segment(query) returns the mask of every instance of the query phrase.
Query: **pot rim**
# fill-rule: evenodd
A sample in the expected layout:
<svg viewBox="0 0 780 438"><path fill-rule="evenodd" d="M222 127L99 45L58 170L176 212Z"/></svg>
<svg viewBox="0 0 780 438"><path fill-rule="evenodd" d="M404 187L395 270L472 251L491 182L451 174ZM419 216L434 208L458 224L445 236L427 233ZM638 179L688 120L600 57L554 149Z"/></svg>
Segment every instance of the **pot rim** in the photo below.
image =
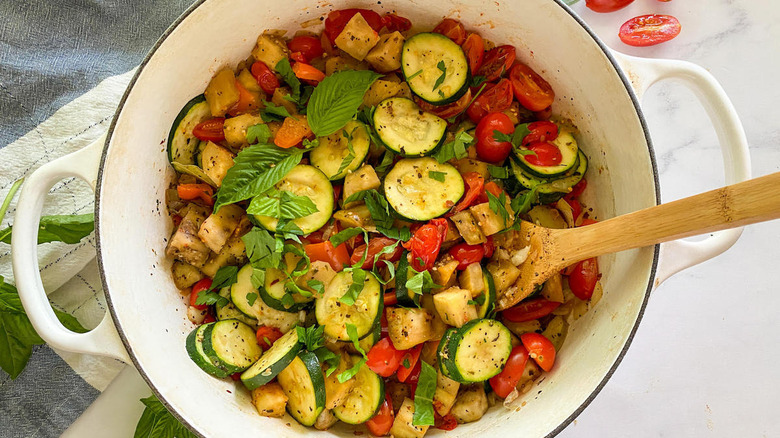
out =
<svg viewBox="0 0 780 438"><path fill-rule="evenodd" d="M100 215L96 213L95 217L97 265L108 309L119 336L126 349L133 365L158 399L175 418L198 436L204 437L192 424L172 407L157 388L135 355L132 345L129 343L116 314L109 290L104 269L100 230ZM661 202L658 168L650 134L641 106L628 78L606 45L586 23L570 8L561 0L551 0L567 13L586 31L603 52L618 75L630 98L638 117L644 134L652 169L656 205ZM129 82L113 116L112 121L108 129L98 171L95 193L95 212L99 214L102 186L104 165L108 155L108 150L119 115L141 73L160 47L180 24L193 12L208 0L197 0L182 13L163 33L139 65L135 73ZM636 320L628 335L626 342L612 366L587 398L565 419L544 438L554 437L569 425L595 398L599 394L621 363L631 344L645 311L653 287L658 265L660 245L655 244L648 283Z"/></svg>

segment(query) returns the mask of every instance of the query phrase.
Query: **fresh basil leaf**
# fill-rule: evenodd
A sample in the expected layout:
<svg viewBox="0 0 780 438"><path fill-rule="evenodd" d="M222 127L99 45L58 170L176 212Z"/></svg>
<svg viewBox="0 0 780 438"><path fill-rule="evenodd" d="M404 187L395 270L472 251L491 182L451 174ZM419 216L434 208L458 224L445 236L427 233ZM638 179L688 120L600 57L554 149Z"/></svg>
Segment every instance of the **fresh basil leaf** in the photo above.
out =
<svg viewBox="0 0 780 438"><path fill-rule="evenodd" d="M341 174L352 162L355 158L356 154L354 148L352 144L352 135L346 131L342 131L343 136L347 139L348 154L344 157L335 175Z"/></svg>
<svg viewBox="0 0 780 438"><path fill-rule="evenodd" d="M375 169L376 173L381 175L387 172L392 165L394 161L396 155L388 149L384 154L382 160L379 164ZM380 144L382 143L377 143Z"/></svg>
<svg viewBox="0 0 780 438"><path fill-rule="evenodd" d="M351 268L352 278L352 283L343 296L339 298L339 301L344 304L350 306L354 305L356 301L363 289L367 272L365 270L358 268Z"/></svg>
<svg viewBox="0 0 780 438"><path fill-rule="evenodd" d="M281 262L283 245L279 246L277 243L277 239L266 230L258 227L253 227L250 231L243 236L241 238L245 245L247 255L252 266L257 270L261 270L269 268L277 268Z"/></svg>
<svg viewBox="0 0 780 438"><path fill-rule="evenodd" d="M294 193L287 191L278 191L272 190L263 195L254 197L247 209L247 213L254 215L259 215L272 217L278 219L287 219L291 220L304 217L319 211L313 201L309 197L295 195Z"/></svg>
<svg viewBox="0 0 780 438"><path fill-rule="evenodd" d="M86 333L88 330L82 326L74 316L70 314L55 308L53 308L55 315L63 326L72 331L79 333Z"/></svg>
<svg viewBox="0 0 780 438"><path fill-rule="evenodd" d="M491 177L498 179L505 179L509 177L509 170L505 167L488 164L488 171Z"/></svg>
<svg viewBox="0 0 780 438"><path fill-rule="evenodd" d="M512 137L511 141L514 147L517 148L521 146L524 138L531 132L529 128L530 123L525 123L516 126L514 131Z"/></svg>
<svg viewBox="0 0 780 438"><path fill-rule="evenodd" d="M308 287L309 287L314 290L314 294L321 297L323 295L324 291L324 285L322 281L314 279L310 279L307 283Z"/></svg>
<svg viewBox="0 0 780 438"><path fill-rule="evenodd" d="M146 407L139 420L135 429L134 438L196 438L196 435L191 432L174 417L156 397L153 395L140 401L146 406Z"/></svg>
<svg viewBox="0 0 780 438"><path fill-rule="evenodd" d="M443 60L441 60L437 65L437 67L442 73L437 79L434 84L433 89L434 90L438 88L444 81L446 78L447 73L447 69L445 64ZM440 89L440 94L443 95L443 94Z"/></svg>
<svg viewBox="0 0 780 438"><path fill-rule="evenodd" d="M318 137L327 136L337 131L353 118L362 102L365 93L374 81L382 75L369 70L356 71L352 70L347 70L332 74L319 83L312 94L307 107L307 120L312 131Z"/></svg>
<svg viewBox="0 0 780 438"><path fill-rule="evenodd" d="M497 197L488 191L486 191L489 203L489 208L495 213L501 217L504 223L505 228L509 223L511 219L511 215L506 206L506 193L502 191L502 193Z"/></svg>
<svg viewBox="0 0 780 438"><path fill-rule="evenodd" d="M394 219L390 213L390 209L389 204L384 196L374 189L366 191L363 201L364 201L373 221L378 228L388 229L393 227Z"/></svg>
<svg viewBox="0 0 780 438"><path fill-rule="evenodd" d="M301 91L302 84L293 71L288 58L285 57L276 63L275 69L282 77L285 82L291 87L291 94L288 99L294 102L300 104L301 100Z"/></svg>
<svg viewBox="0 0 780 438"><path fill-rule="evenodd" d="M415 274L407 279L406 284L407 289L412 291L416 294L420 295L430 293L432 289L441 287L434 282L429 271L425 270L418 272L412 268L409 270Z"/></svg>
<svg viewBox="0 0 780 438"><path fill-rule="evenodd" d="M348 228L341 231L329 239L332 245L336 247L340 245L350 239L364 232L364 230L360 228Z"/></svg>
<svg viewBox="0 0 780 438"><path fill-rule="evenodd" d="M16 193L22 185L24 178L23 178L14 182L11 186L3 202L0 206L0 224L1 224L10 205Z"/></svg>
<svg viewBox="0 0 780 438"><path fill-rule="evenodd" d="M80 215L59 215L41 216L40 221L38 235L38 244L54 242L62 242L70 244L74 244L79 242L85 237L92 233L94 229L94 213L89 213ZM11 244L12 226L0 231L0 241L4 243Z"/></svg>
<svg viewBox="0 0 780 438"><path fill-rule="evenodd" d="M340 383L344 383L354 377L359 371L362 366L366 363L366 357L361 357L352 367L339 374L337 378Z"/></svg>
<svg viewBox="0 0 780 438"><path fill-rule="evenodd" d="M399 228L395 227L391 228L388 228L377 226L377 231L389 238L395 239L403 241L408 241L411 237L411 232L409 228L405 226Z"/></svg>
<svg viewBox="0 0 780 438"><path fill-rule="evenodd" d="M478 87L484 83L485 83L487 79L486 77L481 75L476 75L478 76L472 76L471 81L471 87Z"/></svg>
<svg viewBox="0 0 780 438"><path fill-rule="evenodd" d="M271 131L267 124L261 123L248 127L247 130L246 139L249 144L266 143L272 135Z"/></svg>
<svg viewBox="0 0 780 438"><path fill-rule="evenodd" d="M324 338L324 326L314 326L306 327L296 326L296 330L298 337L298 342L304 345L307 350L313 352L324 346L325 341Z"/></svg>
<svg viewBox="0 0 780 438"><path fill-rule="evenodd" d="M438 171L429 171L428 174L429 178L433 179L440 182L444 182L446 177L446 173Z"/></svg>
<svg viewBox="0 0 780 438"><path fill-rule="evenodd" d="M234 164L226 173L221 187L217 193L217 198L214 208L215 213L222 206L252 198L268 191L288 174L300 161L305 151L296 148L284 149L268 144L258 144L243 149L234 159Z"/></svg>
<svg viewBox="0 0 780 438"><path fill-rule="evenodd" d="M217 305L224 306L230 303L227 298L220 296L217 292L213 291L203 291L198 294L195 304L198 305Z"/></svg>
<svg viewBox="0 0 780 438"><path fill-rule="evenodd" d="M412 425L417 426L432 426L435 422L435 418L433 404L433 398L437 385L437 373L433 367L426 362L421 361L421 370L416 389L414 393L414 411Z"/></svg>
<svg viewBox="0 0 780 438"><path fill-rule="evenodd" d="M539 186L537 185L531 189L522 193L518 194L511 202L511 208L518 216L522 214L527 213L531 208L532 204L538 202L537 190ZM519 224L519 220L518 222L515 224Z"/></svg>
<svg viewBox="0 0 780 438"><path fill-rule="evenodd" d="M383 247L374 257L373 261L373 265L376 267L378 264L379 260L382 255L395 253L396 249L400 243L400 240L394 243L394 244Z"/></svg>
<svg viewBox="0 0 780 438"><path fill-rule="evenodd" d="M340 356L325 347L320 347L314 351L315 354L320 362L321 363L325 363L328 365L328 369L325 372L325 376L328 377L335 371L339 365L341 358Z"/></svg>
<svg viewBox="0 0 780 438"><path fill-rule="evenodd" d="M365 359L366 353L359 343L359 337L357 333L357 327L353 324L347 323L345 326L349 339L352 343L356 351L360 353Z"/></svg>
<svg viewBox="0 0 780 438"><path fill-rule="evenodd" d="M246 299L249 305L252 306L258 298L259 297L257 293L247 293L246 295Z"/></svg>
<svg viewBox="0 0 780 438"><path fill-rule="evenodd" d="M465 131L462 131L457 134L453 140L445 143L432 155L440 163L446 162L453 158L458 159L464 158L468 155L467 148L474 142L474 138Z"/></svg>
<svg viewBox="0 0 780 438"><path fill-rule="evenodd" d="M414 78L423 73L423 70L421 69L419 70L407 77L406 78L406 82L410 81Z"/></svg>
<svg viewBox="0 0 780 438"><path fill-rule="evenodd" d="M239 268L236 266L223 266L216 272L212 280L212 284L208 290L211 291L224 288L236 283L237 281L237 275Z"/></svg>
<svg viewBox="0 0 780 438"><path fill-rule="evenodd" d="M260 115L262 120L267 123L274 121L282 121L288 117L292 117L286 108L280 105L277 105L272 102L268 101L263 101L264 107L261 111Z"/></svg>

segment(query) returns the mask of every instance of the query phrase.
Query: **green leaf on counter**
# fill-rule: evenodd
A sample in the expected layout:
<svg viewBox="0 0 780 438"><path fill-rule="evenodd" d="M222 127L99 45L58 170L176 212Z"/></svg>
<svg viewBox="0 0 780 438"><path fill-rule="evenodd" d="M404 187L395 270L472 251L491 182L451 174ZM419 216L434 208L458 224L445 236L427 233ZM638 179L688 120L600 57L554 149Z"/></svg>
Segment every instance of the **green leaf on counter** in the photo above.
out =
<svg viewBox="0 0 780 438"><path fill-rule="evenodd" d="M196 438L196 435L190 431L176 419L156 397L154 395L140 400L146 407L139 420L134 434L134 438Z"/></svg>
<svg viewBox="0 0 780 438"><path fill-rule="evenodd" d="M94 213L79 215L59 215L41 216L38 234L38 244L54 242L62 242L70 244L74 244L79 242L85 237L92 233L94 229ZM0 230L0 242L11 244L12 226L4 229Z"/></svg>

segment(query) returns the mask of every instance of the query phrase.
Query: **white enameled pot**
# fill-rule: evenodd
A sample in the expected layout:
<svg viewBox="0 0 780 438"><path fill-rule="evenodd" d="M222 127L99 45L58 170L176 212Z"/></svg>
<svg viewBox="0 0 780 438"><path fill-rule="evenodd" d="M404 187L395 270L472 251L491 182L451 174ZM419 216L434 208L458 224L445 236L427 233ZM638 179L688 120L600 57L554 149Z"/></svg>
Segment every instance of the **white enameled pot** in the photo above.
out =
<svg viewBox="0 0 780 438"><path fill-rule="evenodd" d="M594 208L599 218L606 218L658 204L659 191L653 152L637 98L653 83L666 78L682 80L697 93L710 114L723 149L727 184L750 178L746 138L733 107L719 85L705 70L685 62L638 59L612 52L562 3L552 0L515 0L511 1L451 0L316 1L310 0L198 0L164 35L138 70L120 104L106 138L82 150L41 167L27 180L20 196L12 242L15 277L25 307L37 331L52 346L69 351L110 356L133 364L156 394L189 428L206 437L244 436L248 431L262 431L264 436L290 437L307 434L353 436L350 429L340 425L325 433L305 428L288 418L284 421L257 416L246 391L236 390L234 382L215 379L200 370L186 355L183 341L193 327L171 278L165 247L173 226L165 211L164 194L173 176L164 146L171 123L183 104L203 90L214 73L222 66L234 65L251 51L257 35L268 28L295 31L301 23L325 16L331 10L353 6L394 12L411 19L417 28L430 29L444 16L455 17L490 40L516 46L518 57L548 80L556 92L555 113L572 119L580 131L579 142L590 158L586 203ZM513 409L493 408L479 421L446 433L453 437L469 437L488 431L495 436L543 437L557 434L592 400L620 362L642 316L650 292L672 274L721 253L734 243L742 230L728 230L695 242L675 242L601 257L604 297L593 310L573 324L553 370L541 379L534 391L517 399ZM84 179L96 189L98 260L110 310L99 327L84 335L70 332L56 321L38 275L35 238L44 195L57 180L73 176ZM430 436L444 433L432 429Z"/></svg>

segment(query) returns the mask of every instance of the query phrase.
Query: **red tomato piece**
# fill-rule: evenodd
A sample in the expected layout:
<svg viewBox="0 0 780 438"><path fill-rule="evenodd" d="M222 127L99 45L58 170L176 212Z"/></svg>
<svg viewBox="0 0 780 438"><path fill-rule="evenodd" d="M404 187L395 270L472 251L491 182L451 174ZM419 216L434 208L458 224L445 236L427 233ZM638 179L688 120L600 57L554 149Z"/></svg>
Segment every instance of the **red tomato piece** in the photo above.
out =
<svg viewBox="0 0 780 438"><path fill-rule="evenodd" d="M523 138L521 143L526 146L532 143L542 141L552 141L556 139L558 135L558 127L555 123L547 121L537 121L529 124L528 127L530 133Z"/></svg>
<svg viewBox="0 0 780 438"><path fill-rule="evenodd" d="M676 37L681 32L681 26L677 18L669 15L651 14L632 18L624 23L619 30L619 37L624 44L640 47L656 45L670 40Z"/></svg>
<svg viewBox="0 0 780 438"><path fill-rule="evenodd" d="M586 6L590 9L596 12L602 13L606 13L616 11L623 8L631 3L635 0L586 0Z"/></svg>
<svg viewBox="0 0 780 438"><path fill-rule="evenodd" d="M514 126L509 118L506 114L499 112L494 112L488 114L481 119L477 125L475 134L477 139L476 148L477 155L481 160L496 163L502 161L507 158L513 145L507 141L500 141L495 138L495 130L505 134L512 134L514 131Z"/></svg>
<svg viewBox="0 0 780 438"><path fill-rule="evenodd" d="M478 123L483 117L492 112L502 112L509 108L513 100L512 93L512 86L509 80L503 79L494 85L487 85L482 93L474 99L473 103L467 108L467 114L474 123Z"/></svg>
<svg viewBox="0 0 780 438"><path fill-rule="evenodd" d="M564 197L564 201L569 204L572 210L572 215L575 221L578 217L579 217L582 212L582 207L580 203L575 199L571 199Z"/></svg>
<svg viewBox="0 0 780 438"><path fill-rule="evenodd" d="M295 62L292 67L292 69L296 77L309 84L315 86L325 78L325 74L318 69L308 64L301 62Z"/></svg>
<svg viewBox="0 0 780 438"><path fill-rule="evenodd" d="M501 77L507 72L509 72L516 59L516 50L514 46L508 45L502 45L494 48L488 51L484 54L483 63L481 67L477 72L477 76L484 76L487 81L492 81Z"/></svg>
<svg viewBox="0 0 780 438"><path fill-rule="evenodd" d="M213 197L214 193L213 189L210 185L202 183L196 184L179 184L177 187L177 193L180 199L185 200L201 199L206 205L213 205L214 203Z"/></svg>
<svg viewBox="0 0 780 438"><path fill-rule="evenodd" d="M325 30L331 42L334 42L349 21L355 14L360 13L369 25L374 31L379 32L384 25L381 16L372 10L351 8L351 9L338 10L330 12L325 21Z"/></svg>
<svg viewBox="0 0 780 438"><path fill-rule="evenodd" d="M365 423L371 434L378 437L388 435L393 424L394 420L394 413L389 393L385 395L385 400L374 417L373 417Z"/></svg>
<svg viewBox="0 0 780 438"><path fill-rule="evenodd" d="M599 272L598 263L596 258L591 258L579 262L575 266L569 277L569 283L572 293L578 298L582 300L589 300L592 296L596 284L600 276Z"/></svg>
<svg viewBox="0 0 780 438"><path fill-rule="evenodd" d="M550 84L530 67L522 63L518 63L511 69L509 77L510 78L515 97L522 106L534 112L543 110L551 106L554 101L555 94Z"/></svg>
<svg viewBox="0 0 780 438"><path fill-rule="evenodd" d="M538 166L554 166L560 164L563 158L560 149L552 143L539 141L532 143L527 146L528 150L532 151L537 155L525 155L524 158L530 164Z"/></svg>
<svg viewBox="0 0 780 438"><path fill-rule="evenodd" d="M505 365L503 370L497 375L488 380L494 392L501 398L505 398L515 389L523 374L529 355L527 350L523 345L519 345L513 348Z"/></svg>
<svg viewBox="0 0 780 438"><path fill-rule="evenodd" d="M235 85L239 93L239 98L238 102L228 109L228 114L232 116L247 113L259 108L260 104L258 95L250 92L246 89L240 81L236 80Z"/></svg>
<svg viewBox="0 0 780 438"><path fill-rule="evenodd" d="M291 52L298 52L303 56L307 63L316 58L322 56L323 50L320 39L316 37L307 35L300 35L292 38L287 45Z"/></svg>
<svg viewBox="0 0 780 438"><path fill-rule="evenodd" d="M405 353L396 349L388 337L384 337L372 347L367 354L367 358L366 365L377 374L383 377L389 377L399 369Z"/></svg>
<svg viewBox="0 0 780 438"><path fill-rule="evenodd" d="M485 255L485 249L483 245L470 245L466 243L461 243L454 246L449 250L449 254L460 263L457 267L458 270L465 270L470 264L480 262Z"/></svg>
<svg viewBox="0 0 780 438"><path fill-rule="evenodd" d="M206 324L217 321L211 310L209 310L209 311L205 316L201 324Z"/></svg>
<svg viewBox="0 0 780 438"><path fill-rule="evenodd" d="M414 99L418 106L425 111L430 112L441 118L446 119L459 115L465 110L467 105L471 102L472 94L470 88L461 98L454 102L446 105L433 105L425 101L414 95Z"/></svg>
<svg viewBox="0 0 780 438"><path fill-rule="evenodd" d="M210 307L206 304L197 305L196 302L198 298L200 293L207 290L211 287L212 283L212 279L208 278L203 278L192 286L190 297L190 306L191 306L199 310L204 310Z"/></svg>
<svg viewBox="0 0 780 438"><path fill-rule="evenodd" d="M267 95L272 95L276 89L280 86L280 83L274 72L262 61L256 61L251 65L250 72L258 84Z"/></svg>
<svg viewBox="0 0 780 438"><path fill-rule="evenodd" d="M571 192L570 192L563 197L569 199L574 199L579 197L584 191L587 186L587 181L583 178L576 184L572 188Z"/></svg>
<svg viewBox="0 0 780 438"><path fill-rule="evenodd" d="M456 20L449 18L444 18L432 31L432 32L441 34L447 37L459 45L462 45L466 39L466 32L463 24Z"/></svg>
<svg viewBox="0 0 780 438"><path fill-rule="evenodd" d="M259 345L264 351L270 348L283 334L278 328L269 326L262 325L258 327L256 334L257 340Z"/></svg>
<svg viewBox="0 0 780 438"><path fill-rule="evenodd" d="M378 237L370 238L368 245L368 253L361 269L372 269L374 266L374 259L381 250L388 246L394 245L397 241L388 237ZM400 260L403 249L401 245L398 245L392 253L382 254L379 258L379 260L385 260L393 262ZM355 248L354 252L352 254L350 262L352 264L358 263L361 259L366 251L366 245L364 244Z"/></svg>
<svg viewBox="0 0 780 438"><path fill-rule="evenodd" d="M423 345L424 344L420 344L410 349L405 351L402 357L400 365L397 370L397 377L400 382L405 382L409 377L412 373L418 363ZM408 361L408 368L403 364Z"/></svg>
<svg viewBox="0 0 780 438"><path fill-rule="evenodd" d="M350 264L350 258L346 244L343 243L335 248L329 240L326 240L319 243L312 243L304 245L304 250L311 262L318 261L328 262L334 270L338 272L342 271L345 265Z"/></svg>
<svg viewBox="0 0 780 438"><path fill-rule="evenodd" d="M397 297L394 291L388 291L390 292L385 292L383 296L383 302L385 307L392 306L394 306L398 301Z"/></svg>
<svg viewBox="0 0 780 438"><path fill-rule="evenodd" d="M485 253L483 257L488 258L492 257L493 254L495 249L495 245L492 236L486 236L486 241L483 245L484 251Z"/></svg>
<svg viewBox="0 0 780 438"><path fill-rule="evenodd" d="M404 32L410 29L412 25L411 21L404 17L399 16L393 13L386 13L382 18L382 22L387 29L391 32Z"/></svg>
<svg viewBox="0 0 780 438"><path fill-rule="evenodd" d="M480 35L476 33L469 33L462 45L462 48L468 60L470 70L473 74L479 71L483 63L484 57L484 41Z"/></svg>
<svg viewBox="0 0 780 438"><path fill-rule="evenodd" d="M474 172L470 172L462 175L466 188L465 193L460 200L457 205L453 208L452 213L457 213L471 206L476 201L483 190L484 184L484 178L478 173Z"/></svg>
<svg viewBox="0 0 780 438"><path fill-rule="evenodd" d="M536 298L534 299L526 300L510 308L503 311L503 316L507 321L519 323L538 319L548 315L554 311L561 303L547 300L543 298Z"/></svg>
<svg viewBox="0 0 780 438"><path fill-rule="evenodd" d="M533 112L535 118L539 121L545 121L549 119L552 115L552 110L551 106L548 106L548 107L540 111Z"/></svg>
<svg viewBox="0 0 780 438"><path fill-rule="evenodd" d="M449 431L453 430L458 426L458 422L456 418L450 413L449 413L442 417L438 417L438 412L435 412L435 427L441 430Z"/></svg>
<svg viewBox="0 0 780 438"><path fill-rule="evenodd" d="M193 128L193 135L200 140L205 141L219 142L225 140L224 131L223 132L225 118L221 117L217 117L201 122Z"/></svg>
<svg viewBox="0 0 780 438"><path fill-rule="evenodd" d="M556 353L555 348L551 341L541 334L533 332L521 335L521 341L523 345L528 351L530 357L545 371L549 372L554 365Z"/></svg>
<svg viewBox="0 0 780 438"><path fill-rule="evenodd" d="M447 233L448 227L447 220L442 218L432 219L432 220L418 228L414 233L411 239L403 244L403 247L410 251L412 259L410 262L412 267L419 272L430 269L433 265L437 258L442 244Z"/></svg>
<svg viewBox="0 0 780 438"><path fill-rule="evenodd" d="M409 386L411 390L411 394L414 395L418 383L421 370L421 361L418 361L417 365L414 368L411 373L406 382Z"/></svg>
<svg viewBox="0 0 780 438"><path fill-rule="evenodd" d="M594 224L599 222L599 221L594 219L588 218L585 219L584 218L580 226L585 226Z"/></svg>

